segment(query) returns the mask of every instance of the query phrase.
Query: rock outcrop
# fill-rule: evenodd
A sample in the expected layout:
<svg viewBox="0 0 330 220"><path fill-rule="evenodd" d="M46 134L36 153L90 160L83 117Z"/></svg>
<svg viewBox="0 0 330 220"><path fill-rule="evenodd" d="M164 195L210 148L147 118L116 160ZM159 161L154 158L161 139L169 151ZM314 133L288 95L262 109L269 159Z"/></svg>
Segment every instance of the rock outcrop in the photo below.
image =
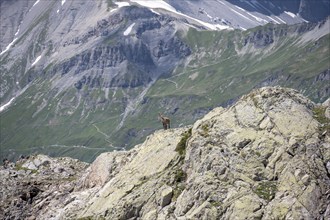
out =
<svg viewBox="0 0 330 220"><path fill-rule="evenodd" d="M329 81L329 20L326 13L330 2L325 0L317 4L304 3L304 7L299 7L298 0L293 5L285 1L213 1L167 0L161 4L148 4L144 1L118 0L83 1L67 0L27 1L23 2L3 0L0 4L1 11L0 44L0 111L2 122L0 143L2 150L0 160L7 158L15 161L21 154L31 154L35 152L60 156L71 156L90 163L102 152L123 148L130 149L157 129L155 117L158 111L175 118L173 126L188 125L216 106L226 105L252 89L264 86L287 86L303 91L304 95L317 102L322 102L330 96ZM312 19L316 10L320 16L312 22L300 23L311 20L298 16L306 13L306 9L312 10L307 13ZM40 142L35 136L41 137ZM36 135L30 135L30 130Z"/></svg>
<svg viewBox="0 0 330 220"><path fill-rule="evenodd" d="M330 119L324 114L330 110L328 103L318 105L291 89L265 87L254 91L238 100L234 105L225 109L220 107L213 110L191 127L161 130L148 137L144 143L129 151L102 153L87 169L85 164L76 161L67 163L68 168L62 163L49 171L58 175L54 179L60 178L66 179L64 173L74 172L72 181L56 181L49 184L66 190L47 188L31 184L36 188L29 188L28 197L7 190L1 195L3 219L31 218L36 219L196 219L330 219ZM6 188L8 184L14 185L20 181L39 176L44 182L48 177L44 167L52 167L53 161L60 162L61 158L44 160L45 156L38 156L27 160L22 165L27 171L17 176L12 174L13 167L1 168L1 188ZM24 207L24 215L19 216L17 207ZM80 169L69 169L71 165Z"/></svg>
<svg viewBox="0 0 330 220"><path fill-rule="evenodd" d="M22 156L15 164L9 161L4 161L4 166L0 167L0 186L1 190L0 199L0 219L57 219L58 211L55 207L64 206L73 202L67 195L73 195L73 191L76 185L76 181L80 179L83 172L88 166L88 164L71 158L53 158L43 155L37 155L26 157Z"/></svg>

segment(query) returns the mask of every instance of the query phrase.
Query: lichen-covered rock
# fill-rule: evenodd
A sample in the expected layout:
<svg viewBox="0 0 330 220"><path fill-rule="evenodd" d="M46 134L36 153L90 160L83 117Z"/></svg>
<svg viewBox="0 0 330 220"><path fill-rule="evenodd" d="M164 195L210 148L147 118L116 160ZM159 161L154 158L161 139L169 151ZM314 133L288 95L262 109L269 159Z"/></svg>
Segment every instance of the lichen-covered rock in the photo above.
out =
<svg viewBox="0 0 330 220"><path fill-rule="evenodd" d="M129 162L121 168L120 172L116 175L108 182L104 186L98 193L98 195L91 199L86 205L86 209L79 213L79 217L85 217L99 215L109 216L107 218L122 219L128 219L134 216L142 216L148 214L153 209L158 209L157 193L165 183L171 181L167 174L169 169L179 156L175 150L177 144L186 128L182 128L165 131L161 130L148 137L143 144L131 151L137 151Z"/></svg>
<svg viewBox="0 0 330 220"><path fill-rule="evenodd" d="M35 156L22 157L15 163L11 162L5 167L0 167L0 186L1 190L0 197L0 219L56 219L56 215L63 210L58 207L63 207L73 201L71 196L76 186L76 182L82 175L88 164L71 158L51 158L45 155L33 155ZM60 170L62 172L54 172Z"/></svg>
<svg viewBox="0 0 330 220"><path fill-rule="evenodd" d="M225 110L220 108L217 115L215 109L195 126L193 130L193 136L189 143L185 160L185 169L188 174L187 184L197 189L198 193L189 193L184 191L178 199L177 206L178 216L186 216L192 210L196 209L206 201L212 201L218 211L216 219L222 218L227 219L277 219L294 218L301 215L305 219L319 218L322 214L318 212L326 202L329 195L329 175L325 165L328 161L322 156L329 153L329 140L328 135L325 140L320 139L319 128L320 124L314 117L313 112L314 104L293 90L278 88L262 88L242 97L236 104ZM206 188L201 181L195 181L202 176L212 176L213 181ZM193 207L184 201L194 201Z"/></svg>
<svg viewBox="0 0 330 220"><path fill-rule="evenodd" d="M2 168L0 172L1 186L5 187L7 183L2 179L9 180L12 185L17 181L26 178L36 178L41 184L29 183L18 195L12 191L6 191L1 204L4 219L11 217L46 219L104 219L148 219L170 220L203 219L207 220L220 219L330 219L330 134L327 130L330 124L325 115L325 108L312 102L295 91L290 89L265 87L254 91L238 100L233 106L226 108L216 108L190 127L157 131L147 138L145 142L129 151L106 153L100 155L88 168L77 161L64 164L60 158L55 159L36 156L18 163L20 170L15 170L13 165L8 165L6 169ZM46 181L51 175L53 179L51 183ZM33 211L27 215L28 206ZM77 180L66 181L73 176ZM33 165L38 170L30 169ZM41 172L46 176L40 177ZM80 167L74 169L70 166Z"/></svg>
<svg viewBox="0 0 330 220"><path fill-rule="evenodd" d="M96 159L86 171L86 173L82 179L82 183L83 187L91 188L92 187L96 187L96 186L100 187L102 186L118 173L121 169L123 165L124 165L129 161L131 157L135 155L136 151L131 151L127 152L121 151L122 152L103 153L99 156Z"/></svg>

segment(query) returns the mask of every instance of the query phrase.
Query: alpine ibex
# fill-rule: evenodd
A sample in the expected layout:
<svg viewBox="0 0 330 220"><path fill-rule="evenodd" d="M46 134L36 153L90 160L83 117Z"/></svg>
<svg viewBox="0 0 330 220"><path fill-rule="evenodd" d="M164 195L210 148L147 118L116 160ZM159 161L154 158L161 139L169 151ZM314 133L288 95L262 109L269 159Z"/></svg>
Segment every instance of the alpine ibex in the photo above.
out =
<svg viewBox="0 0 330 220"><path fill-rule="evenodd" d="M167 130L167 128L170 128L170 119L164 116L160 113L159 112L159 117L163 125L164 130Z"/></svg>

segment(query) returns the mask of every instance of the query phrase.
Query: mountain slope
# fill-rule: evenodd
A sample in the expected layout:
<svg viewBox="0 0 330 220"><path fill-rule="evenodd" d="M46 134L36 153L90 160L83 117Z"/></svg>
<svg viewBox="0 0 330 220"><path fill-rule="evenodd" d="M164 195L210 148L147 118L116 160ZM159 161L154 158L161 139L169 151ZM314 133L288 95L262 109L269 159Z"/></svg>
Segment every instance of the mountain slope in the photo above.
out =
<svg viewBox="0 0 330 220"><path fill-rule="evenodd" d="M228 24L236 28L247 29L269 23L280 24L292 24L304 22L316 22L324 19L329 15L330 5L329 1L289 0L291 1L268 1L260 0L248 1L230 0L226 1L216 0L203 1L197 0L186 0L182 1L168 0L166 1L177 10L183 12L183 13L201 20L212 23Z"/></svg>
<svg viewBox="0 0 330 220"><path fill-rule="evenodd" d="M214 23L181 12L173 2L156 1L154 6L146 5L146 1L117 1L39 1L15 8L9 1L1 2L1 8L8 13L15 13L23 16L19 28L17 20L6 19L6 24L12 22L16 28L5 29L1 43L2 51L0 56L1 68L0 100L1 148L1 157L17 158L21 154L28 154L38 152L50 155L64 155L91 161L99 154L104 151L127 149L142 141L144 137L162 126L157 120L157 112L162 112L171 118L175 128L192 123L211 109L220 105L225 106L235 101L238 97L254 88L269 85L280 85L295 88L316 102L322 102L330 96L329 81L329 20L324 20L318 23L306 23L291 25L274 23L256 27L245 31L233 29L233 25ZM251 27L259 24L251 22ZM230 1L224 4L235 4Z"/></svg>
<svg viewBox="0 0 330 220"><path fill-rule="evenodd" d="M83 169L83 164L65 158L53 159L40 155L19 161L16 165L12 164L6 169L0 168L1 182L1 187L4 191L2 201L6 217L29 217L34 216L38 219L197 219L295 219L299 218L310 219L328 219L330 215L330 205L328 201L330 190L330 100L324 105L317 105L294 90L281 88L263 87L241 97L235 104L226 108L216 108L189 127L157 131L148 137L145 142L129 151L102 153L87 169ZM16 190L17 194L13 195L12 190L16 182L23 182L30 180L30 186ZM44 180L44 174L48 175L53 172L57 175L53 176L56 186ZM34 192L24 200L17 199L27 191ZM61 166L63 171L58 171ZM30 169L35 169L32 174ZM71 173L71 178L66 178Z"/></svg>

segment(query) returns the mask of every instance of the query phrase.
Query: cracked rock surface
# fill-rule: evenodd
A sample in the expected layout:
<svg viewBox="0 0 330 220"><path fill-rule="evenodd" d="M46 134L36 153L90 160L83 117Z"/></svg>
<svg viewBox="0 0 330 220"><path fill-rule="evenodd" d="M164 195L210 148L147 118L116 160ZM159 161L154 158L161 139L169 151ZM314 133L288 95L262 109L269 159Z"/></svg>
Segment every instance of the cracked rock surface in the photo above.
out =
<svg viewBox="0 0 330 220"><path fill-rule="evenodd" d="M81 176L88 166L88 164L71 158L54 158L44 155L34 155L25 157L23 156L15 163L7 161L4 165L0 167L0 186L1 190L0 197L0 219L57 219L58 214L62 211L56 208L69 204L74 201L74 190L76 186L76 182Z"/></svg>
<svg viewBox="0 0 330 220"><path fill-rule="evenodd" d="M329 196L329 173L325 165L330 160L329 130L325 135L320 134L319 128L320 124L315 118L313 111L317 106L294 90L278 88L264 88L255 91L241 98L235 105L225 109L215 109L194 125L192 138L189 143L185 160L185 169L188 174L187 188L177 202L179 206L174 213L178 216L188 216L195 219L219 218L224 219L307 219L329 218L330 211Z"/></svg>
<svg viewBox="0 0 330 220"><path fill-rule="evenodd" d="M33 176L39 176L40 186L32 181L24 192L5 191L1 196L3 219L17 219L21 218L42 219L177 219L296 219L330 219L330 142L329 119L326 115L330 108L329 104L317 105L294 90L281 88L264 87L253 91L239 100L232 106L225 109L220 107L213 110L195 123L192 127L188 127L157 131L146 139L144 143L129 151L106 153L101 154L90 166L73 160L66 167L60 160L38 155L21 163L25 173L12 173L14 166L0 169L2 188L25 181ZM47 182L47 172L53 174L48 187L44 187ZM70 174L74 177L71 181L58 181ZM23 209L18 214L17 204ZM9 203L8 197L17 202ZM71 165L79 168L69 170ZM53 167L47 171L42 167ZM27 210L33 210L29 215Z"/></svg>

